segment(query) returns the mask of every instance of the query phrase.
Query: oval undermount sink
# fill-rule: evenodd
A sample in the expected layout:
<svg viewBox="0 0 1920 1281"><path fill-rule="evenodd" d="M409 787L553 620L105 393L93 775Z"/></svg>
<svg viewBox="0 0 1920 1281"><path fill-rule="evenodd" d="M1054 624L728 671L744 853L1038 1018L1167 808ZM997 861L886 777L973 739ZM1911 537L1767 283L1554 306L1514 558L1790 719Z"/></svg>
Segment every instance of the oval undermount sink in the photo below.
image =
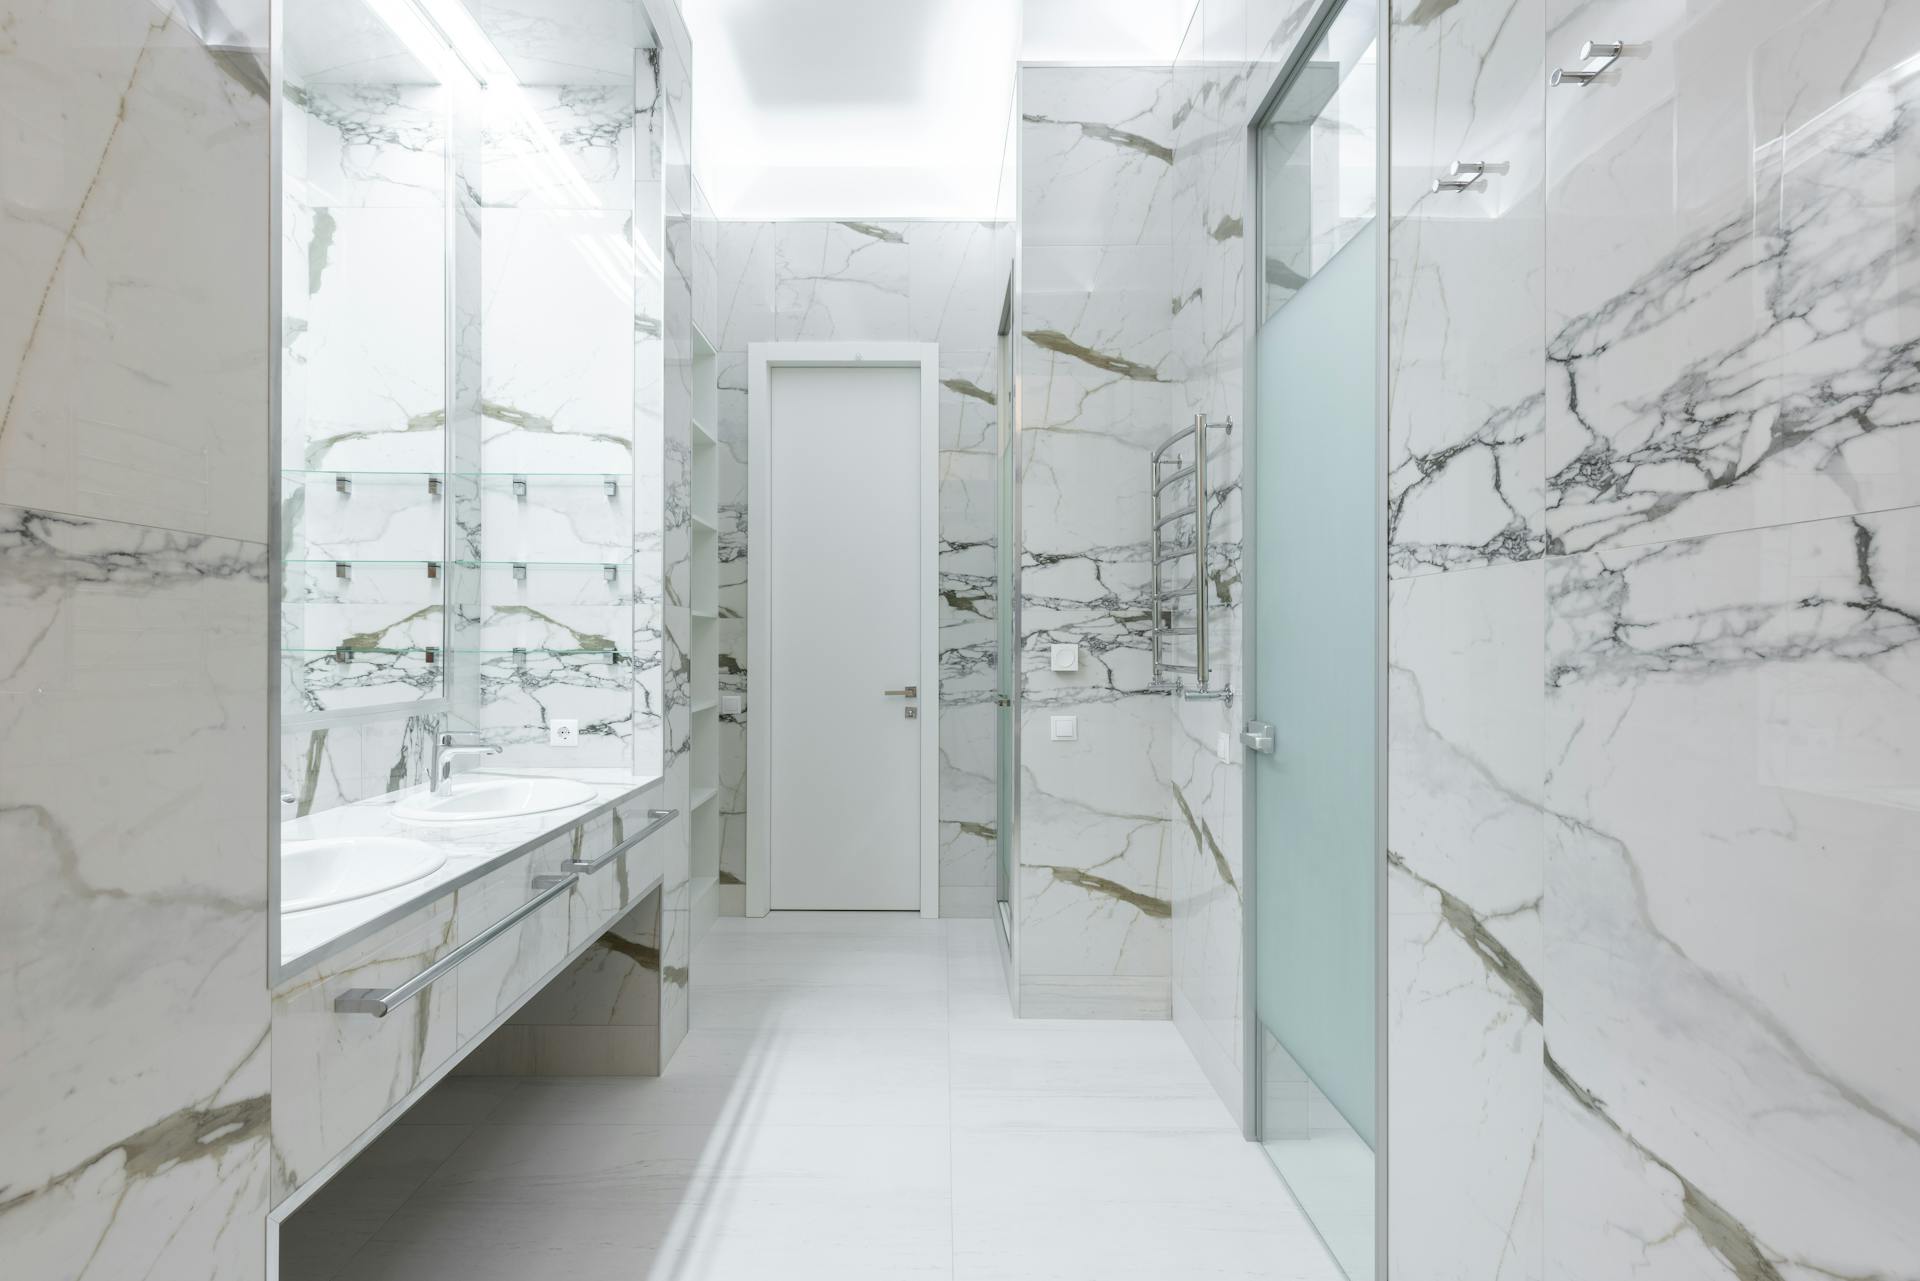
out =
<svg viewBox="0 0 1920 1281"><path fill-rule="evenodd" d="M405 821L430 822L471 821L509 818L555 810L589 801L595 794L591 786L569 779L498 776L469 776L455 779L449 790L439 796L423 790L397 803L392 810L395 817Z"/></svg>
<svg viewBox="0 0 1920 1281"><path fill-rule="evenodd" d="M293 912L322 907L372 895L422 879L445 865L447 855L422 841L392 837L345 837L286 842L281 853L281 910Z"/></svg>

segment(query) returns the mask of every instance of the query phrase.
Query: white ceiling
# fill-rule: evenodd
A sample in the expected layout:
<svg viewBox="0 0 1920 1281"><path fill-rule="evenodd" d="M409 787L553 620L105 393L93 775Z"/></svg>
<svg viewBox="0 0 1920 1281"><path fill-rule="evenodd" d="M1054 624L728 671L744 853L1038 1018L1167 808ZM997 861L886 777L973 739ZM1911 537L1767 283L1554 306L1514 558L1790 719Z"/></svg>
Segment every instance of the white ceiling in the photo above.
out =
<svg viewBox="0 0 1920 1281"><path fill-rule="evenodd" d="M725 218L992 218L1000 207L1002 172L1017 61L1170 62L1194 0L896 0L682 0L694 47L696 173L716 215Z"/></svg>

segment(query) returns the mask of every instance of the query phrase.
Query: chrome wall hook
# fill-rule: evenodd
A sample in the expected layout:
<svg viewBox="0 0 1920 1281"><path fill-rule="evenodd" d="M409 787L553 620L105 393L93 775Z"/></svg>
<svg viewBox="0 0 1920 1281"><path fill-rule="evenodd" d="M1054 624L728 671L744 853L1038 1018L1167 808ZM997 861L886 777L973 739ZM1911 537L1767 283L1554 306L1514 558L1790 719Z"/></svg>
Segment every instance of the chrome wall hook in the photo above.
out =
<svg viewBox="0 0 1920 1281"><path fill-rule="evenodd" d="M1592 83L1612 67L1625 52L1626 44L1620 41L1585 41L1581 47L1579 55L1581 61L1590 63L1599 59L1599 65L1573 69L1555 68L1550 75L1550 85L1557 87L1564 84L1583 85Z"/></svg>
<svg viewBox="0 0 1920 1281"><path fill-rule="evenodd" d="M1433 180L1430 191L1435 194L1443 192L1462 192L1470 189L1486 175L1489 166L1482 162L1472 162L1454 161L1446 174Z"/></svg>

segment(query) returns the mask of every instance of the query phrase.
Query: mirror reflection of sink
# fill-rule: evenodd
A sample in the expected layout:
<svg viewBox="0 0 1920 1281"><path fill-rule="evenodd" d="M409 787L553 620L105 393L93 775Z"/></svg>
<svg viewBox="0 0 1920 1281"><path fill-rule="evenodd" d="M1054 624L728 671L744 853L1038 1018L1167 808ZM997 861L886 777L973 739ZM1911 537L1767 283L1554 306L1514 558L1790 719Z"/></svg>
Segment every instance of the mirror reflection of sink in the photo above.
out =
<svg viewBox="0 0 1920 1281"><path fill-rule="evenodd" d="M369 836L287 841L283 846L281 866L281 907L287 913L326 906L372 895L422 879L442 867L447 856L431 845L413 839Z"/></svg>
<svg viewBox="0 0 1920 1281"><path fill-rule="evenodd" d="M586 802L595 795L593 788L577 781L553 778L528 778L505 776L472 775L456 778L445 793L437 796L428 791L419 792L395 804L392 814L404 821L427 822L471 821L508 818L554 810Z"/></svg>

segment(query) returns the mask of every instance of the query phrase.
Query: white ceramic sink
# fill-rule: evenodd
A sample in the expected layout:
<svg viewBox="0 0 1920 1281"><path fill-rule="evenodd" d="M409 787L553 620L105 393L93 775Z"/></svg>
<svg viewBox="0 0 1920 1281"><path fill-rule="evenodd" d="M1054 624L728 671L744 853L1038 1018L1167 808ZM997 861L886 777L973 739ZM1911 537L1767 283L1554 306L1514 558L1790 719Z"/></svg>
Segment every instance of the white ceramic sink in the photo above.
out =
<svg viewBox="0 0 1920 1281"><path fill-rule="evenodd" d="M297 912L361 898L416 881L438 870L446 861L446 855L425 842L404 838L367 836L288 841L283 846L281 868L281 910Z"/></svg>
<svg viewBox="0 0 1920 1281"><path fill-rule="evenodd" d="M446 794L437 796L423 789L394 805L393 816L405 821L428 822L472 821L509 818L554 810L586 802L595 795L593 787L573 780L486 775L471 775L455 778Z"/></svg>

